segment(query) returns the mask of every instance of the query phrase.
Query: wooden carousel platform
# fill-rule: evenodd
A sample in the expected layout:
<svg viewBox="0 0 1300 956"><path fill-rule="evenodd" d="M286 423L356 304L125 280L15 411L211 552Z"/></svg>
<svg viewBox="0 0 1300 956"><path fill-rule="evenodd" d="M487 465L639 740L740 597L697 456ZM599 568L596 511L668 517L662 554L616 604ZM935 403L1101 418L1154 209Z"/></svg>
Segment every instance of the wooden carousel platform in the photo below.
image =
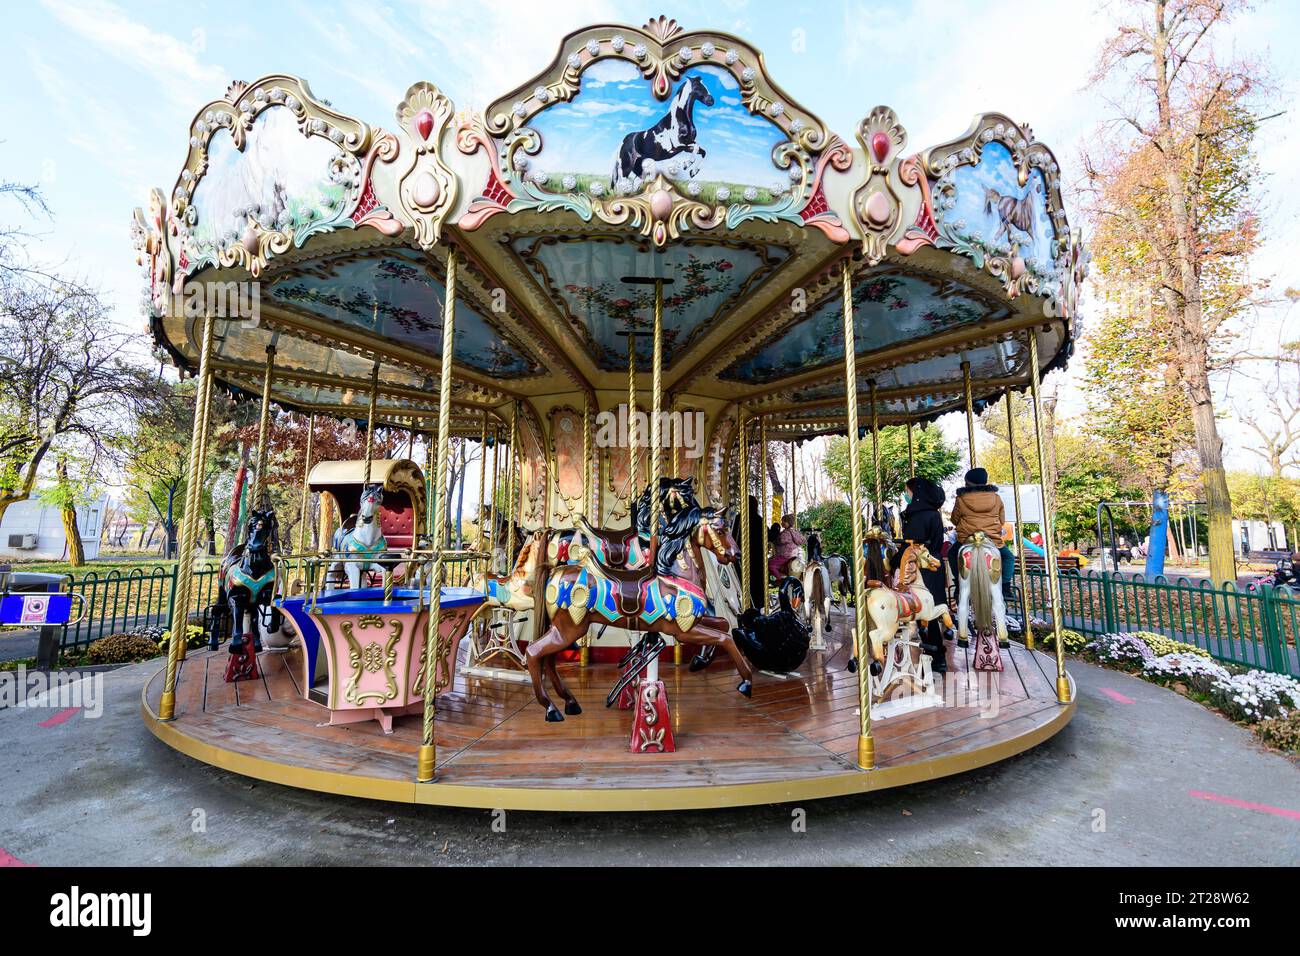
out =
<svg viewBox="0 0 1300 956"><path fill-rule="evenodd" d="M660 664L673 716L677 750L670 754L633 755L628 752L631 713L603 706L616 675L614 665L562 665L562 674L585 711L558 724L545 724L529 685L459 676L453 693L438 698L436 782L415 784L420 716L398 717L389 736L374 722L322 727L327 711L301 697L299 652L261 655L262 679L235 684L223 682L227 652L191 651L178 675L176 720L157 720L164 673L155 674L142 693L142 714L149 729L170 747L213 766L289 786L374 799L477 808L606 811L706 808L785 802L875 791L989 765L1031 748L1065 727L1076 706L1055 701L1055 660L1017 645L1004 652L1005 673L981 676L969 671L969 652L950 644L945 705L906 712L873 723L878 767L868 773L856 769L857 676L846 671L845 619L837 614L828 652L811 653L799 676L782 679L758 672L751 701L735 693L736 674L722 654L707 672L691 674L684 665Z"/></svg>

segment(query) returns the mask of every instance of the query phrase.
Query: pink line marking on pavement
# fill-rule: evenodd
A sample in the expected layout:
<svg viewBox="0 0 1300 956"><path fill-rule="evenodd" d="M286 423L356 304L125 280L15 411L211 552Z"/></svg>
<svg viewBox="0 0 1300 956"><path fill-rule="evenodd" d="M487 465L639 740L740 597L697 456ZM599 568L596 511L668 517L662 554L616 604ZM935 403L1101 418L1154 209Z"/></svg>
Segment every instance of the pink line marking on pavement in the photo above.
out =
<svg viewBox="0 0 1300 956"><path fill-rule="evenodd" d="M77 707L72 707L61 711L48 719L39 723L38 726L42 728L48 728L56 726L65 722L80 712L81 708Z"/></svg>
<svg viewBox="0 0 1300 956"><path fill-rule="evenodd" d="M30 864L20 860L10 854L2 848L0 848L0 867L27 867L34 866L34 864Z"/></svg>
<svg viewBox="0 0 1300 956"><path fill-rule="evenodd" d="M1131 705L1135 703L1134 700L1110 688L1099 688L1101 693L1118 703Z"/></svg>
<svg viewBox="0 0 1300 956"><path fill-rule="evenodd" d="M1270 814L1300 821L1300 811L1286 809L1197 790L1190 790L1189 795L1195 798L1203 799L1236 807Z"/></svg>

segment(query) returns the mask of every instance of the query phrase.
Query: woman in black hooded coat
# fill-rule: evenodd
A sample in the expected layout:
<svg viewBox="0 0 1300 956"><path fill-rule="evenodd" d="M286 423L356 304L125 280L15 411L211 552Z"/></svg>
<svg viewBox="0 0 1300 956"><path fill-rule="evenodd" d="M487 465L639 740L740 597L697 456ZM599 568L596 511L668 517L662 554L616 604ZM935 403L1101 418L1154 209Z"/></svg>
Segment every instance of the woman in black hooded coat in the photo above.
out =
<svg viewBox="0 0 1300 956"><path fill-rule="evenodd" d="M945 501L945 495L941 487L925 477L916 476L905 482L909 500L902 514L902 535L905 540L923 545L935 557L941 557L945 525L939 511ZM924 651L932 656L933 672L946 673L946 654L941 623L935 619L919 634ZM936 605L946 603L946 581L943 568L933 571L921 570L922 580L930 591Z"/></svg>

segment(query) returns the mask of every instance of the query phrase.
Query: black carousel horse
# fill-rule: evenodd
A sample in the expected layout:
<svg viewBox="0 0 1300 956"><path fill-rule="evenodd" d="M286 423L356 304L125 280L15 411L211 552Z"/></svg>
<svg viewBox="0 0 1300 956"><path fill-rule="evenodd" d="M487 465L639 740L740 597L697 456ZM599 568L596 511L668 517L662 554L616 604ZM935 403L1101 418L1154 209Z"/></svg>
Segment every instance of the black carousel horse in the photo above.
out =
<svg viewBox="0 0 1300 956"><path fill-rule="evenodd" d="M762 615L754 608L747 609L742 615L738 627L732 629L732 633L738 647L754 667L776 673L790 672L802 665L807 655L811 637L811 627L805 623L796 612L804 600L803 586L796 578L787 576L781 582L779 588L779 610L769 615Z"/></svg>
<svg viewBox="0 0 1300 956"><path fill-rule="evenodd" d="M262 631L275 632L281 627L280 612L272 604L275 574L272 556L278 549L278 522L272 509L252 510L246 525L244 541L232 549L221 563L218 574L219 590L215 616L228 614L231 634L229 652L231 656L226 675L227 681L250 679L257 677L256 653L262 651ZM216 650L220 630L215 624L209 646ZM263 621L263 611L267 612L267 622ZM247 617L249 632L244 632Z"/></svg>
<svg viewBox="0 0 1300 956"><path fill-rule="evenodd" d="M697 129L693 120L693 110L696 100L708 107L714 105L714 98L698 76L691 76L681 86L672 101L666 114L648 129L627 134L623 140L614 164L609 187L616 189L620 180L638 178L642 175L642 165L647 159L659 163L688 152L702 160L707 152L696 143Z"/></svg>

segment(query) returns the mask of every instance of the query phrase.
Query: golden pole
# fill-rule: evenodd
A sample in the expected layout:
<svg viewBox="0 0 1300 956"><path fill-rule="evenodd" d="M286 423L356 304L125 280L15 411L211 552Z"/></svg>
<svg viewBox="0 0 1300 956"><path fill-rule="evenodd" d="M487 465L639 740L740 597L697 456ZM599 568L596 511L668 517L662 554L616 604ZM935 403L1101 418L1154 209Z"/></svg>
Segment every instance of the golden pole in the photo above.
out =
<svg viewBox="0 0 1300 956"><path fill-rule="evenodd" d="M426 632L423 683L424 704L422 736L417 761L417 782L429 782L434 779L436 760L435 727L436 711L435 704L443 564L443 551L446 529L445 523L439 519L434 524L427 628ZM443 337L440 358L440 385L438 415L438 437L433 502L434 513L440 516L447 479L454 341L454 315L456 296L457 258L455 249L449 249L447 256L443 322Z"/></svg>
<svg viewBox="0 0 1300 956"><path fill-rule="evenodd" d="M871 695L869 635L868 630L865 580L866 570L860 502L861 485L857 404L856 351L852 293L852 275L849 260L842 261L842 282L846 388L848 427L848 452L850 471L850 501L855 573L854 580L856 626L854 635L858 658L860 729L857 752L857 764L862 771L872 769L874 765L874 741L871 731Z"/></svg>
<svg viewBox="0 0 1300 956"><path fill-rule="evenodd" d="M583 438L583 469L582 500L578 514L585 517L590 506L592 469L591 464L592 447L591 412L591 395L587 392L584 396ZM582 636L579 652L579 667L588 667L590 659L589 651L590 635L589 631Z"/></svg>
<svg viewBox="0 0 1300 956"><path fill-rule="evenodd" d="M906 426L907 448L908 455L909 477L915 477L916 471L913 437L913 423L909 420Z"/></svg>
<svg viewBox="0 0 1300 956"><path fill-rule="evenodd" d="M431 432L426 434L426 448L424 472L426 480L426 535L431 537L433 533L435 516L431 504L433 493L433 488L432 484L435 460L436 438L436 433Z"/></svg>
<svg viewBox="0 0 1300 956"><path fill-rule="evenodd" d="M266 506L262 498L266 493L265 471L267 467L271 386L276 350L274 345L267 345L259 420L258 437L255 458L256 465L255 478L252 500L254 509Z"/></svg>
<svg viewBox="0 0 1300 956"><path fill-rule="evenodd" d="M751 573L750 546L749 477L748 417L742 408L737 408L738 428L739 482L740 494L739 511L740 529L742 600L745 608L752 607L750 577Z"/></svg>
<svg viewBox="0 0 1300 956"><path fill-rule="evenodd" d="M308 417L307 430L307 442L305 454L300 510L299 553L305 553L306 549L308 516L310 500L309 477L312 461L314 438L314 431L315 413L311 412Z"/></svg>
<svg viewBox="0 0 1300 956"><path fill-rule="evenodd" d="M1059 587L1054 536L1054 519L1052 498L1046 484L1046 458L1039 405L1040 401L1040 380L1036 331L1030 328L1028 335L1031 392L1035 433L1036 456L1042 491L1045 570L1048 580L1057 668L1057 691L1059 703L1068 703L1070 699L1069 683L1064 664L1064 645L1062 634Z"/></svg>
<svg viewBox="0 0 1300 956"><path fill-rule="evenodd" d="M1024 555L1021 507L1017 469L1011 393L1008 389L1005 398L1007 409L1008 439L1010 458L1011 481L1013 488L1013 499L1016 538L1014 551L1016 555L1020 580L1023 629L1024 639L1026 648L1032 650L1034 646L1034 637L1030 623L1027 571Z"/></svg>
<svg viewBox="0 0 1300 956"><path fill-rule="evenodd" d="M516 500L516 488L518 448L518 417L519 405L518 400L514 400L511 407L509 455L507 465L507 489L505 566L502 571L509 571L513 555Z"/></svg>
<svg viewBox="0 0 1300 956"><path fill-rule="evenodd" d="M659 489L662 470L662 426L660 412L662 400L662 312L664 279L656 278L654 284L655 291L652 342L652 367L650 441L650 526L652 537L657 538L658 524L661 506ZM681 640L677 638L673 645L674 665L682 664ZM652 544L652 554L656 550Z"/></svg>
<svg viewBox="0 0 1300 956"><path fill-rule="evenodd" d="M372 471L373 444L377 406L378 380L380 369L380 361L376 358L372 367L368 405L367 426L364 459L363 486L370 483Z"/></svg>
<svg viewBox="0 0 1300 956"><path fill-rule="evenodd" d="M871 425L875 502L874 506L878 522L883 530L884 526L883 491L883 479L881 465L878 412L876 382L872 379L869 383L869 391L871 410Z"/></svg>
<svg viewBox="0 0 1300 956"><path fill-rule="evenodd" d="M497 542L497 528L499 517L500 458L499 451L501 443L501 431L499 427L494 425L493 433L494 441L492 448L492 474L491 517L488 530L488 543L489 567L495 571L495 546Z"/></svg>
<svg viewBox="0 0 1300 956"><path fill-rule="evenodd" d="M767 613L769 591L767 577L766 550L767 532L771 519L768 497L767 450L766 416L759 416L759 464L756 478L759 484L759 493L760 513L762 517L761 539L764 543L763 551L764 561L760 579L763 583L762 592L763 598L762 605L763 613Z"/></svg>
<svg viewBox="0 0 1300 956"><path fill-rule="evenodd" d="M175 691L178 663L184 659L189 598L192 586L194 540L197 534L199 505L201 501L202 472L204 468L212 382L209 360L213 342L215 321L210 313L205 315L200 347L198 378L195 391L195 410L187 475L188 482L181 524L175 587L169 625L168 655L163 691L160 702L159 715L160 720L172 720L175 716Z"/></svg>
<svg viewBox="0 0 1300 956"><path fill-rule="evenodd" d="M480 466L478 523L479 527L479 547L481 551L486 541L486 532L484 519L486 499L487 429L488 413L485 409L482 414L480 441Z"/></svg>
<svg viewBox="0 0 1300 956"><path fill-rule="evenodd" d="M796 442L792 439L789 444L790 462L790 493L791 505L790 512L794 517L796 528L798 524L797 489Z"/></svg>
<svg viewBox="0 0 1300 956"><path fill-rule="evenodd" d="M964 386L964 396L968 435L969 467L973 469L976 465L975 429L970 362L964 360L961 364Z"/></svg>
<svg viewBox="0 0 1300 956"><path fill-rule="evenodd" d="M630 526L636 522L635 503L638 492L638 440L635 414L637 406L635 333L629 329L628 338L628 391L627 414L628 419L629 497L629 514Z"/></svg>
<svg viewBox="0 0 1300 956"><path fill-rule="evenodd" d="M405 457L408 460L412 460L415 436L414 421L414 416L410 420L411 427L408 431L408 442Z"/></svg>

